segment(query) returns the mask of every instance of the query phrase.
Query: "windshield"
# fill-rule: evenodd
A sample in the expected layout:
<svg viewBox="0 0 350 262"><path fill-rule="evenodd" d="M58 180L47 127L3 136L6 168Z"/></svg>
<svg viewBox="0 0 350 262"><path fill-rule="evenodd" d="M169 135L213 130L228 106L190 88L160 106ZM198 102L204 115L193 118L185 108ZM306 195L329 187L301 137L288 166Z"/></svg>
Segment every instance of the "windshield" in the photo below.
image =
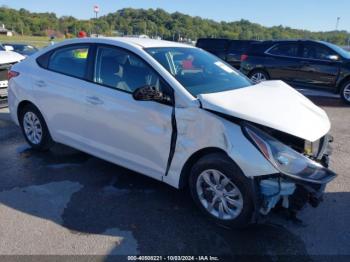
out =
<svg viewBox="0 0 350 262"><path fill-rule="evenodd" d="M30 55L36 52L37 50L38 52L38 49L30 45L12 44L11 46L13 47L15 52L17 52L21 54Z"/></svg>
<svg viewBox="0 0 350 262"><path fill-rule="evenodd" d="M5 51L5 49L1 43L0 44L0 51Z"/></svg>
<svg viewBox="0 0 350 262"><path fill-rule="evenodd" d="M349 52L342 48L334 44L328 43L326 43L329 47L335 51L344 58L346 59L350 59L350 52Z"/></svg>
<svg viewBox="0 0 350 262"><path fill-rule="evenodd" d="M152 48L144 49L152 56L167 70L195 97L199 94L213 93L232 90L252 85L250 80L220 59L210 54L203 50L197 48L175 47L169 47L165 48Z"/></svg>

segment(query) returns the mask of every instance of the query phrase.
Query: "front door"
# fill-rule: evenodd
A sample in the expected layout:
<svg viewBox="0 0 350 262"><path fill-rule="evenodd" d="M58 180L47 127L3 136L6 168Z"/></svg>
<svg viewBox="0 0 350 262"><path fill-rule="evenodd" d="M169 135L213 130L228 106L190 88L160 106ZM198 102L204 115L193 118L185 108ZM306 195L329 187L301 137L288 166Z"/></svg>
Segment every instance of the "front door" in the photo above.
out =
<svg viewBox="0 0 350 262"><path fill-rule="evenodd" d="M324 87L322 88L332 87L336 86L336 81L339 73L340 67L340 61L332 61L329 56L337 56L337 54L333 51L327 47L320 44L312 43L303 43L302 56L300 68L300 72L301 80L303 84L315 87Z"/></svg>
<svg viewBox="0 0 350 262"><path fill-rule="evenodd" d="M92 83L86 86L86 118L89 123L89 128L83 131L90 141L90 145L96 154L105 159L150 176L159 180L165 174L169 155L172 130L171 116L173 108L171 104L163 104L151 101L135 101L131 93L136 89L146 85L153 86L165 92L170 92L167 85L151 67L139 57L128 51L107 45L101 45L96 48Z"/></svg>

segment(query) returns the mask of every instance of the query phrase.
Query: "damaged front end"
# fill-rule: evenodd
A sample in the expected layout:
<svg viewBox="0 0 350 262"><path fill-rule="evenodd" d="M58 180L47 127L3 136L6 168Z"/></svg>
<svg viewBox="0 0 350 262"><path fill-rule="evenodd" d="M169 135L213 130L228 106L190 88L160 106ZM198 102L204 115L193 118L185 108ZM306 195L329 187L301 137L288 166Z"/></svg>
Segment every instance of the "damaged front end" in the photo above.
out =
<svg viewBox="0 0 350 262"><path fill-rule="evenodd" d="M296 178L290 178L282 174L277 174L270 178L260 179L257 181L259 198L258 203L258 210L260 214L267 215L274 207L280 206L291 211L292 214L295 214L303 208L308 202L313 207L317 207L322 200L323 194L327 183L321 184L317 182L313 183L295 179Z"/></svg>
<svg viewBox="0 0 350 262"><path fill-rule="evenodd" d="M278 174L254 178L258 197L257 203L259 212L264 215L268 214L273 208L280 204L283 207L295 213L308 203L315 208L320 202L327 183L335 178L336 174L328 169L328 157L329 153L328 146L332 139L330 136L325 136L317 143L309 144L305 143L305 149L296 150L295 143L293 147L285 144L253 125L247 124L242 127L245 134L270 163L280 172ZM299 147L304 147L300 143Z"/></svg>

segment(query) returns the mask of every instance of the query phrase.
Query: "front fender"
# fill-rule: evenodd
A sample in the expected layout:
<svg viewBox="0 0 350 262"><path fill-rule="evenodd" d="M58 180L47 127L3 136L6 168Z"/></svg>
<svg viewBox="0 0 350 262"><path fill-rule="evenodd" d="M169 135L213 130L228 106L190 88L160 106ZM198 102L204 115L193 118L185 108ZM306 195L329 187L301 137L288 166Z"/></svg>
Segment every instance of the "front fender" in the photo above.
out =
<svg viewBox="0 0 350 262"><path fill-rule="evenodd" d="M238 165L247 177L259 176L273 174L278 172L262 155L245 136L242 131L241 126L203 109L195 107L191 108L176 108L177 136L176 146L174 156L168 174L163 177L163 181L179 189L181 172L184 166L193 154L207 148L216 148L226 152L229 157Z"/></svg>

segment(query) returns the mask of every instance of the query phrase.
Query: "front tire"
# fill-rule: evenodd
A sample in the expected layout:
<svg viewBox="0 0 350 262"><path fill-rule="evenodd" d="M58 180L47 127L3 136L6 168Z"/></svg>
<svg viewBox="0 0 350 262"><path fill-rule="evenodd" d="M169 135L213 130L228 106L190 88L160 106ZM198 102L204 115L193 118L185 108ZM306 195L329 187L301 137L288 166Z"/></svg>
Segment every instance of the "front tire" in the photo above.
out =
<svg viewBox="0 0 350 262"><path fill-rule="evenodd" d="M203 157L194 165L191 171L189 183L192 197L197 205L205 215L218 224L232 228L239 228L248 225L252 220L254 209L252 184L251 180L246 177L239 168L229 157L222 153L214 153Z"/></svg>
<svg viewBox="0 0 350 262"><path fill-rule="evenodd" d="M350 105L350 80L348 81L347 81L342 85L340 94L342 99L346 104Z"/></svg>
<svg viewBox="0 0 350 262"><path fill-rule="evenodd" d="M261 82L266 81L270 79L268 74L263 70L253 70L249 75L249 77L254 84L257 84Z"/></svg>
<svg viewBox="0 0 350 262"><path fill-rule="evenodd" d="M52 139L44 119L42 115L38 109L32 104L28 104L20 111L19 116L19 122L24 136L28 144L34 149L40 151L46 151L50 149L54 143Z"/></svg>

